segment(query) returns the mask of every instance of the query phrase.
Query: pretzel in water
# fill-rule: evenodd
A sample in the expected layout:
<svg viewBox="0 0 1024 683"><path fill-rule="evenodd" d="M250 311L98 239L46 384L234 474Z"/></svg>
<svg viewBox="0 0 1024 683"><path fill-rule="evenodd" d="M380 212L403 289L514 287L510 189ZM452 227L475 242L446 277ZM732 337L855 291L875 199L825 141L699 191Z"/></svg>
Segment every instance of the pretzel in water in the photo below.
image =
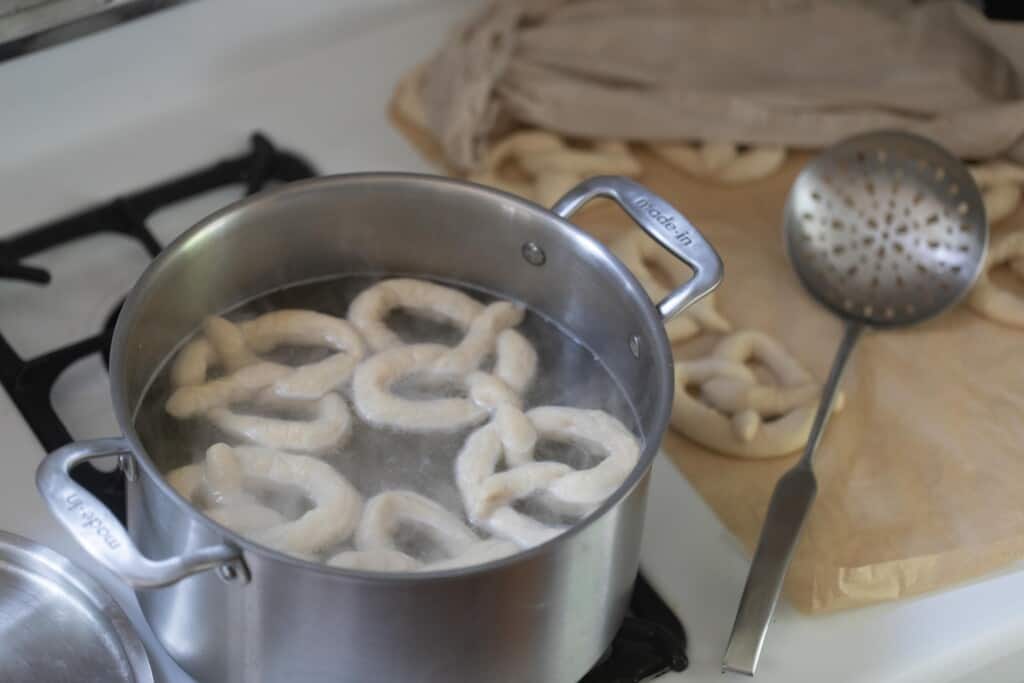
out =
<svg viewBox="0 0 1024 683"><path fill-rule="evenodd" d="M688 277L688 270L682 263L644 232L632 231L616 240L611 246L613 252L634 275L644 288L651 300L656 304L671 293L670 283L683 283ZM731 329L731 323L715 310L714 293L708 295L665 323L666 333L671 343L681 342L699 335L703 331L725 333Z"/></svg>
<svg viewBox="0 0 1024 683"><path fill-rule="evenodd" d="M176 387L201 386L206 383L209 369L217 365L224 367L226 377L245 367L260 363L259 356L282 346L328 348L335 352L323 360L295 367L270 362L279 376L268 384L273 394L286 399L315 400L344 384L365 352L363 342L356 330L345 320L310 310L280 309L237 324L217 316L210 316L203 324L204 335L188 343L178 355L171 369L172 384Z"/></svg>
<svg viewBox="0 0 1024 683"><path fill-rule="evenodd" d="M395 347L377 354L358 366L353 381L353 400L356 411L365 422L378 427L388 427L413 432L456 431L480 423L488 416L487 410L468 398L448 397L424 399L408 399L393 393L390 387L403 378L423 374L448 351L449 347L436 344L414 344ZM464 378L455 378L452 383L465 388Z"/></svg>
<svg viewBox="0 0 1024 683"><path fill-rule="evenodd" d="M201 489L209 505L202 512L223 526L243 535L286 522L284 516L272 508L260 504L254 496L242 487L242 475L239 462L233 453L228 453L218 450L209 455L203 463L182 467L165 474L167 481L178 493L194 504L200 503L194 498Z"/></svg>
<svg viewBox="0 0 1024 683"><path fill-rule="evenodd" d="M219 442L208 449L204 463L188 465L166 473L165 479L183 497L198 506L197 494L202 490L210 504L202 510L207 516L256 542L286 553L307 556L348 539L359 522L363 500L348 481L330 465L313 457L248 446L231 447ZM245 488L252 480L272 486L288 485L300 489L313 504L313 508L294 520L287 520L276 511L259 503L255 495Z"/></svg>
<svg viewBox="0 0 1024 683"><path fill-rule="evenodd" d="M510 420L499 407L504 404L519 405L521 395L533 380L537 366L537 355L531 344L513 327L521 322L525 309L509 302L496 302L486 306L457 290L421 280L397 279L383 281L361 293L350 306L349 317L378 353L357 368L353 381L353 398L356 410L363 419L373 425L415 431L454 431L479 424L489 416L500 413L500 420ZM451 322L464 332L462 340L454 347L432 344L402 344L400 338L383 322L388 313L398 307L417 314ZM394 384L411 375L456 386L467 391L468 397L447 397L418 400L398 396L391 390ZM483 373L477 369L493 351L495 357L493 373Z"/></svg>
<svg viewBox="0 0 1024 683"><path fill-rule="evenodd" d="M514 329L523 319L525 312L522 306L508 301L499 301L485 305L458 290L428 281L408 278L396 278L382 281L366 289L355 298L349 308L349 320L362 334L373 351L380 351L403 345L401 338L385 324L385 319L392 310L402 309L427 318L451 323L465 334L460 343L438 358L427 371L436 376L464 375L478 368L486 356L498 347L494 373L516 391L522 392L532 380L536 365L536 355L531 344Z"/></svg>
<svg viewBox="0 0 1024 683"><path fill-rule="evenodd" d="M229 435L247 442L281 450L288 450L306 453L321 453L346 441L351 433L352 423L351 414L343 399L337 393L328 393L316 401L303 403L311 403L315 411L315 417L310 420L285 419L239 413L223 406L207 411L207 418L219 429Z"/></svg>
<svg viewBox="0 0 1024 683"><path fill-rule="evenodd" d="M495 422L485 425L470 435L456 459L455 476L469 519L495 536L510 540L524 548L542 543L563 532L566 528L544 524L512 508L516 501L538 493L558 511L580 515L588 514L612 494L627 478L639 459L639 447L635 438L621 422L603 411L543 405L524 414L535 436L530 437L534 443L541 438L579 444L602 459L592 468L577 470L563 463L535 460L532 451L507 450L502 444L508 439L501 434L502 426ZM499 473L498 466L503 460L507 468Z"/></svg>
<svg viewBox="0 0 1024 683"><path fill-rule="evenodd" d="M306 452L321 452L343 443L351 432L351 415L343 400L332 390L347 382L365 349L357 332L345 321L317 312L301 310L280 310L237 324L213 315L204 322L202 336L189 342L177 356L171 370L172 384L177 387L166 402L166 410L178 419L205 416L225 433L267 447ZM325 346L336 352L321 361L295 367L260 359L258 354L269 352L281 346ZM313 408L314 419L285 419L238 413L232 405L248 401L259 407ZM209 368L220 365L227 375L207 381Z"/></svg>
<svg viewBox="0 0 1024 683"><path fill-rule="evenodd" d="M355 535L356 550L342 552L329 559L327 563L332 566L364 570L387 571L442 570L483 563L513 554L519 548L506 541L481 539L457 517L436 502L412 491L394 490L378 494L367 502L362 519ZM409 525L422 531L439 550L443 558L425 563L405 553L399 548L396 536L401 525Z"/></svg>
<svg viewBox="0 0 1024 683"><path fill-rule="evenodd" d="M392 386L405 377L425 375L447 351L448 347L435 344L414 344L393 348L377 354L360 365L353 380L353 400L357 412L364 421L375 426L417 432L452 432L480 424L490 415L498 413L503 420L509 419L500 408L505 404L519 405L519 395L496 375L475 371L465 376L455 376L446 384L467 390L468 397L445 397L421 399L404 398L392 392Z"/></svg>
<svg viewBox="0 0 1024 683"><path fill-rule="evenodd" d="M1003 234L992 241L986 259L986 263L968 297L967 304L978 313L994 321L1013 327L1024 328L1024 301L1014 293L995 284L991 279L990 271L1003 265L1008 265L1017 277L1024 278L1024 229Z"/></svg>
<svg viewBox="0 0 1024 683"><path fill-rule="evenodd" d="M784 455L799 449L806 444L817 408L821 388L810 373L776 340L762 332L740 331L724 337L708 357L677 362L675 366L676 388L672 414L672 425L679 432L710 449L724 454L756 458ZM760 361L778 381L776 385L761 384L746 363L752 360ZM841 410L844 401L841 392L835 402L834 411ZM699 396L690 395L689 387L699 387Z"/></svg>
<svg viewBox="0 0 1024 683"><path fill-rule="evenodd" d="M469 175L469 180L501 189L530 199L549 208L570 189L589 177L605 174L635 176L641 174L642 168L625 143L617 141L596 141L584 147L572 147L561 137L551 132L539 130L526 130L513 133L495 143L485 155L483 168ZM509 164L517 165L529 180L519 182L502 177L503 168Z"/></svg>
<svg viewBox="0 0 1024 683"><path fill-rule="evenodd" d="M1002 220L1014 212L1021 201L1024 182L1024 166L1004 160L996 160L969 166L969 171L982 192L987 219L991 225Z"/></svg>
<svg viewBox="0 0 1024 683"><path fill-rule="evenodd" d="M779 146L754 146L744 149L735 143L710 141L698 144L648 144L649 149L656 155L668 163L694 176L726 184L737 184L757 180L772 175L781 167L786 158L786 149Z"/></svg>

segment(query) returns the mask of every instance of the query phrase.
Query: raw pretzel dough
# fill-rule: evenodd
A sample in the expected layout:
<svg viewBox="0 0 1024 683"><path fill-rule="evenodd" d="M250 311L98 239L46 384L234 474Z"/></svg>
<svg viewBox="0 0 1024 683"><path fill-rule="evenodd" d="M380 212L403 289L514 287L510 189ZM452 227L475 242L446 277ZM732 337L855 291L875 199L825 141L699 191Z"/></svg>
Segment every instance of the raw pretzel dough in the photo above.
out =
<svg viewBox="0 0 1024 683"><path fill-rule="evenodd" d="M661 271L679 286L689 278L687 267L644 232L634 231L621 237L612 244L611 249L642 285L653 302L658 303L672 292L664 283L654 269ZM720 333L728 332L732 325L715 310L714 293L708 295L665 323L666 332L671 343L684 341L698 335L704 330Z"/></svg>
<svg viewBox="0 0 1024 683"><path fill-rule="evenodd" d="M677 362L675 368L676 386L672 417L673 428L709 448L725 454L749 457L769 457L787 454L803 447L806 443L817 407L820 388L812 376L773 338L761 332L741 331L722 338L709 358ZM753 359L760 361L779 380L777 385L762 385L745 363ZM833 411L841 410L844 400L841 392L835 399ZM701 397L696 399L687 389L692 386L700 387Z"/></svg>
<svg viewBox="0 0 1024 683"><path fill-rule="evenodd" d="M513 509L510 505L496 506L493 501L489 501L483 487L490 477L494 476L500 459L504 456L501 440L495 425L488 424L473 432L468 438L456 459L455 476L469 519L474 523L497 537L509 539L521 547L526 548L543 543L563 532L565 528L545 525ZM534 467L530 473L537 490L556 477L565 474L569 468L558 463L548 463L553 466L544 470ZM531 463L521 462L516 467L524 467ZM523 492L521 482L518 492ZM509 477L502 478L507 482Z"/></svg>
<svg viewBox="0 0 1024 683"><path fill-rule="evenodd" d="M518 332L512 329L522 321L525 311L520 305L504 300L485 305L457 290L427 281L407 278L384 280L366 289L355 298L349 308L349 319L364 336L372 349L380 351L402 345L402 341L384 322L387 314L398 307L426 317L450 322L465 333L460 343L438 358L433 366L422 370L440 376L463 375L477 369L487 355L497 348L495 374L520 392L532 381L537 361L532 345Z"/></svg>
<svg viewBox="0 0 1024 683"><path fill-rule="evenodd" d="M229 375L199 384L181 386L172 393L165 405L167 412L175 418L184 419L204 414L211 410L249 399L261 390L267 388L290 372L286 367L271 362L260 362L241 369ZM185 349L191 354L193 350Z"/></svg>
<svg viewBox="0 0 1024 683"><path fill-rule="evenodd" d="M357 569L383 571L439 570L479 564L512 554L518 549L515 545L504 541L490 540L482 541L460 519L432 500L411 491L396 490L378 494L367 502L355 539L356 551L346 551L332 557L327 563L333 566ZM402 524L411 525L423 530L444 555L444 559L424 564L399 549L395 536Z"/></svg>
<svg viewBox="0 0 1024 683"><path fill-rule="evenodd" d="M786 157L786 148L775 146L754 146L742 151L736 144L725 142L706 142L698 145L690 144L654 144L648 145L652 152L667 162L695 176L727 184L737 184L764 178L776 172L782 165Z"/></svg>
<svg viewBox="0 0 1024 683"><path fill-rule="evenodd" d="M273 509L254 502L211 508L203 512L214 521L242 535L247 536L257 534L263 530L287 522L286 518Z"/></svg>
<svg viewBox="0 0 1024 683"><path fill-rule="evenodd" d="M496 356L495 365L493 374L518 394L524 394L532 382L536 374L538 362L537 354L532 344L518 331L509 329L502 332L497 336Z"/></svg>
<svg viewBox="0 0 1024 683"><path fill-rule="evenodd" d="M399 550L395 537L400 525L411 524L421 529L442 552L447 557L456 556L479 540L471 530L444 507L420 494L404 490L396 490L380 493L367 501L362 520L356 533L355 544L359 550Z"/></svg>
<svg viewBox="0 0 1024 683"><path fill-rule="evenodd" d="M967 299L968 305L977 312L997 322L1010 326L1024 328L1024 301L1012 292L998 286L991 280L990 271L995 268L1008 263L1018 277L1024 278L1024 230L1019 230L1001 235L991 243L987 256L985 265Z"/></svg>
<svg viewBox="0 0 1024 683"><path fill-rule="evenodd" d="M205 415L218 427L231 435L268 447L304 452L319 452L340 444L350 435L351 415L341 398L330 391L347 381L364 351L361 337L346 321L312 311L283 309L237 324L216 316L209 317L203 324L203 336L191 341L177 356L171 372L172 383L177 387L166 403L167 412L179 419ZM229 408L233 404L251 400L259 406L287 406L315 402L317 417L312 420L289 420L240 414ZM259 355L283 346L325 346L337 352L320 361L296 367L260 360ZM207 381L208 368L218 364L224 368L226 376Z"/></svg>
<svg viewBox="0 0 1024 683"><path fill-rule="evenodd" d="M634 437L618 420L601 411L551 406L533 408L524 415L536 434L533 438L534 444L538 436L582 444L605 456L597 466L583 470L576 470L562 463L534 461L532 451L516 453L504 448L500 425L496 422L488 424L471 434L456 459L456 481L470 520L498 537L506 538L525 548L546 541L562 532L564 528L545 525L515 510L511 505L517 500L540 492L562 511L583 514L590 512L611 495L629 475L639 458L639 448ZM496 471L502 459L508 468L500 472Z"/></svg>
<svg viewBox="0 0 1024 683"><path fill-rule="evenodd" d="M533 425L522 411L521 398L499 377L476 371L467 378L470 397L479 405L489 411L508 460L517 463L529 460L537 440L537 434Z"/></svg>
<svg viewBox="0 0 1024 683"><path fill-rule="evenodd" d="M1006 161L992 161L969 166L969 171L982 192L988 223L993 224L1007 217L1015 211L1021 200L1024 183L1024 166Z"/></svg>
<svg viewBox="0 0 1024 683"><path fill-rule="evenodd" d="M358 524L362 507L362 498L349 482L330 465L311 457L285 453L266 448L247 446L233 447L220 443L208 448L205 463L185 466L165 474L167 481L181 495L192 502L199 488L204 485L215 504L205 513L256 542L283 552L306 556L345 540L352 534ZM274 484L298 487L310 499L314 507L295 520L285 520L267 512L268 508L257 503L255 497L244 491L245 480L261 480ZM256 523L267 523L266 527L258 527ZM227 504L217 504L218 499Z"/></svg>
<svg viewBox="0 0 1024 683"><path fill-rule="evenodd" d="M194 504L200 503L194 498L201 488L205 491L205 499L212 505L204 510L204 514L223 526L243 535L286 522L285 518L277 511L259 503L254 496L243 489L243 475L237 459L232 453L213 451L203 464L184 466L166 474L166 480L181 495Z"/></svg>
<svg viewBox="0 0 1024 683"><path fill-rule="evenodd" d="M497 376L478 371L446 380L446 385L466 388L468 398L455 397L426 399L407 399L393 393L390 388L401 379L412 376L430 376L429 371L449 351L449 347L435 344L412 344L392 348L377 354L358 366L353 382L353 401L357 412L363 420L373 425L417 432L456 431L479 424L491 414L500 412L500 406L509 404L518 406L520 399L516 392Z"/></svg>
<svg viewBox="0 0 1024 683"><path fill-rule="evenodd" d="M419 569L423 565L418 560L400 550L353 550L340 552L327 560L326 564L336 567L366 571L395 572L407 572Z"/></svg>
<svg viewBox="0 0 1024 683"><path fill-rule="evenodd" d="M379 427L388 427L412 431L454 431L478 424L487 418L488 411L468 398L441 398L421 400L406 399L392 393L390 387L401 378L424 373L440 358L448 352L449 347L435 344L415 344L391 348L375 355L358 366L353 381L353 399L356 411L364 421Z"/></svg>
<svg viewBox="0 0 1024 683"><path fill-rule="evenodd" d="M521 322L524 312L521 306L502 301L485 306L456 290L429 282L409 279L395 279L381 282L358 295L350 307L350 318L379 353L357 367L353 383L353 398L358 415L371 424L413 431L454 431L479 424L491 413L505 425L515 421L501 406L520 407L520 396L533 380L537 366L537 355L531 344L513 327ZM448 320L464 331L463 339L454 347L432 344L402 345L399 337L383 323L387 313L398 306L423 315ZM402 378L416 375L423 379L463 387L469 394L468 398L406 399L392 393L391 386ZM476 370L493 351L496 357L493 375Z"/></svg>
<svg viewBox="0 0 1024 683"><path fill-rule="evenodd" d="M605 174L635 176L641 174L642 168L625 143L616 141L597 141L585 148L570 147L564 139L550 132L538 130L527 130L513 133L493 145L486 155L482 169L469 175L468 180L488 185L528 198L546 207L550 207L567 192L588 177ZM502 174L504 167L511 162L527 175L528 181L519 182L506 179Z"/></svg>
<svg viewBox="0 0 1024 683"><path fill-rule="evenodd" d="M547 486L547 493L562 503L579 507L582 512L587 512L603 503L625 480L633 470L639 458L639 446L636 439L620 421L603 411L555 406L544 406L529 410L526 414L541 437L580 444L603 456L602 462L591 468L571 472Z"/></svg>
<svg viewBox="0 0 1024 683"><path fill-rule="evenodd" d="M259 363L259 356L282 346L326 347L337 352L320 361L296 367L273 363L268 364L278 368L279 376L271 383L271 392L283 398L310 400L318 399L346 382L365 351L360 335L344 320L314 311L293 309L281 309L237 324L216 316L209 317L203 324L204 335L188 343L177 356L171 370L172 383L176 388L205 384L209 367L221 364L228 377L240 369Z"/></svg>
<svg viewBox="0 0 1024 683"><path fill-rule="evenodd" d="M499 334L521 323L525 312L521 306L505 301L499 301L486 306L481 313L474 318L464 336L457 346L448 351L436 361L430 369L430 373L439 376L460 376L477 369L487 355L495 349Z"/></svg>
<svg viewBox="0 0 1024 683"><path fill-rule="evenodd" d="M254 415L240 414L227 407L221 407L210 410L206 415L214 425L227 434L251 443L271 448L307 453L319 453L335 447L347 440L351 433L351 415L344 401L338 394L329 393L313 403L317 415L311 420L280 419Z"/></svg>
<svg viewBox="0 0 1024 683"><path fill-rule="evenodd" d="M484 305L461 291L428 281L408 278L395 278L381 281L365 289L351 302L348 313L348 319L361 333L372 350L379 351L401 345L402 339L386 325L385 318L392 311L400 308L431 319L449 322L465 332L469 329L474 319L482 312Z"/></svg>

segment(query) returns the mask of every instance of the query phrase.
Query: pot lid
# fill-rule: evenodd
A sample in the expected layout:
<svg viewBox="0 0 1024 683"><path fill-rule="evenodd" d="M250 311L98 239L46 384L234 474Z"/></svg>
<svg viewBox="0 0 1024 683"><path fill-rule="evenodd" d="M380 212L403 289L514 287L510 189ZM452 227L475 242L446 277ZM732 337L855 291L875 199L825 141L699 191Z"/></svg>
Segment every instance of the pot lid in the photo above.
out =
<svg viewBox="0 0 1024 683"><path fill-rule="evenodd" d="M147 654L129 619L108 593L93 579L68 559L48 548L16 535L0 531L0 681L26 681L69 682L88 681L153 683L153 676Z"/></svg>

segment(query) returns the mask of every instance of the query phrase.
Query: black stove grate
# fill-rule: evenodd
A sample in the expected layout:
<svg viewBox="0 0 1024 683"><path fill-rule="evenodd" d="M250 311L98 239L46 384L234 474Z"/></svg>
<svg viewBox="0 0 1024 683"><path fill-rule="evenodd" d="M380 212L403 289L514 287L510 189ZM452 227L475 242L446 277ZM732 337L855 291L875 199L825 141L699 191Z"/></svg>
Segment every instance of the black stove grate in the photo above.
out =
<svg viewBox="0 0 1024 683"><path fill-rule="evenodd" d="M669 671L682 672L688 668L689 662L686 652L687 646L687 635L681 622L649 583L642 572L637 575L628 613L607 652L600 661L579 683L635 683L659 676Z"/></svg>
<svg viewBox="0 0 1024 683"><path fill-rule="evenodd" d="M314 176L316 172L310 164L295 154L278 150L266 136L256 132L252 137L249 152L194 172L27 230L0 242L0 278L17 279L42 285L50 282L50 273L43 269L24 264L22 260L50 249L103 233L114 233L139 242L152 259L163 248L146 225L147 219L160 209L209 191L235 185L242 185L248 195L257 192L270 182L286 182ZM79 360L99 352L107 363L112 335L120 305L110 315L102 331L92 336L30 359L21 358L0 332L0 381L44 448L51 451L71 441L70 435L54 409L50 397L55 382L66 369ZM103 472L86 463L74 470L75 479L95 493L123 520L124 516L124 489L122 476L116 472Z"/></svg>
<svg viewBox="0 0 1024 683"><path fill-rule="evenodd" d="M294 153L280 150L263 134L254 133L248 152L174 179L30 229L0 241L0 279L16 279L45 286L50 280L50 272L21 261L57 246L81 240L99 233L114 233L139 242L152 259L163 248L147 226L147 219L160 209L210 191L241 184L250 195L272 182L289 182L317 175L312 165ZM642 575L638 574L628 615L603 659L585 676L581 683L635 683L671 671L683 671L688 665L684 627ZM53 386L62 373L78 360L97 353L108 363L111 340L120 305L109 315L101 331L91 336L27 360L18 355L0 331L0 382L44 448L49 452L71 441L71 436L50 402ZM74 470L73 477L103 501L123 522L124 518L124 482L120 471L103 472L85 463Z"/></svg>

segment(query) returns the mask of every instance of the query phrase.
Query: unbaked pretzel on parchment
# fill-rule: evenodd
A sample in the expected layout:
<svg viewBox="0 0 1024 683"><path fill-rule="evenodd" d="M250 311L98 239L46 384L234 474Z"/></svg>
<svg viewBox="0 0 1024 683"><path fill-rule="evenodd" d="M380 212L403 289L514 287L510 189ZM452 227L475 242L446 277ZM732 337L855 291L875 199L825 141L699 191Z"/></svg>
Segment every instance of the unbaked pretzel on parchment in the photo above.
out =
<svg viewBox="0 0 1024 683"><path fill-rule="evenodd" d="M1024 186L1024 166L1004 160L998 160L969 165L968 169L982 193L987 218L990 225L998 222L1012 214L1020 203Z"/></svg>
<svg viewBox="0 0 1024 683"><path fill-rule="evenodd" d="M786 158L786 149L780 146L753 146L746 148L730 142L708 141L701 143L649 143L648 147L654 154L670 164L694 176L725 184L737 184L757 180L773 174L781 167Z"/></svg>
<svg viewBox="0 0 1024 683"><path fill-rule="evenodd" d="M204 462L185 466L166 473L166 480L180 495L199 507L198 495L202 494L207 503L201 510L215 521L257 542L277 550L305 557L344 541L353 533L360 519L363 503L362 498L348 480L327 463L309 456L287 453L261 447L245 446L233 447L220 443L209 447ZM296 519L289 520L272 508L261 503L250 486L254 482L266 487L287 486L299 488L314 506Z"/></svg>
<svg viewBox="0 0 1024 683"><path fill-rule="evenodd" d="M677 431L710 449L723 454L755 458L780 456L796 451L806 444L817 408L821 387L813 377L778 341L766 334L754 331L739 331L722 338L709 356L693 360L677 361L675 366L676 388L671 423ZM747 363L758 361L777 381L773 384L762 384ZM841 410L844 396L840 392L835 402L834 411Z"/></svg>
<svg viewBox="0 0 1024 683"><path fill-rule="evenodd" d="M1024 229L1001 234L991 242L986 259L986 263L968 297L967 302L972 309L991 320L1013 327L1024 328L1024 301L1014 293L993 283L990 273L992 270L1006 264L1018 278L1024 279Z"/></svg>
<svg viewBox="0 0 1024 683"><path fill-rule="evenodd" d="M600 175L638 176L643 168L624 142L607 140L594 142L580 146L570 146L564 138L550 132L539 130L526 130L513 133L495 142L485 155L483 168L469 174L468 180L498 188L531 199L545 207L550 207L568 191L589 177ZM520 169L527 179L523 181L510 180L503 170L510 164Z"/></svg>
<svg viewBox="0 0 1024 683"><path fill-rule="evenodd" d="M674 287L678 287L690 277L688 269L683 263L645 233L641 231L632 231L613 242L610 247L613 252L634 275L644 288L651 300L656 304L669 295ZM694 337L704 331L724 333L731 329L731 324L715 308L714 292L705 297L665 323L666 333L671 343L681 342Z"/></svg>

